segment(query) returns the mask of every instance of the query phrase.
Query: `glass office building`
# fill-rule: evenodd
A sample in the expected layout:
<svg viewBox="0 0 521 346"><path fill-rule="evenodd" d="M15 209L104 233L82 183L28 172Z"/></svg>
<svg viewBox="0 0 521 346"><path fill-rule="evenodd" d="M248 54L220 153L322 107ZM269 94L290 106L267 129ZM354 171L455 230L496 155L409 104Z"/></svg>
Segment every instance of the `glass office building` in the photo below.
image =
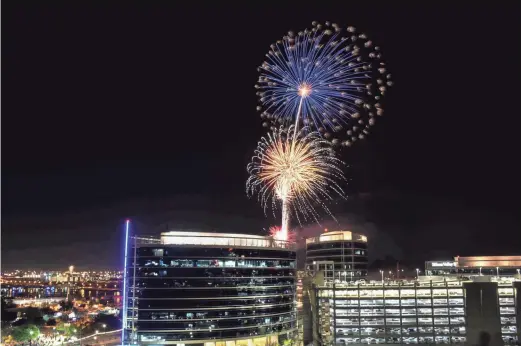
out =
<svg viewBox="0 0 521 346"><path fill-rule="evenodd" d="M306 267L308 271L324 271L325 275L330 279L334 278L338 281L350 281L359 279L367 276L368 257L367 246L367 237L363 235L347 231L336 231L324 233L316 237L306 239Z"/></svg>
<svg viewBox="0 0 521 346"><path fill-rule="evenodd" d="M199 233L193 232L165 232L157 239L135 237L129 241L126 282L128 286L125 327L125 344L158 344L214 346L257 345L277 345L294 336L296 329L296 306L295 302L296 288L296 253L292 244L267 237L240 234Z"/></svg>

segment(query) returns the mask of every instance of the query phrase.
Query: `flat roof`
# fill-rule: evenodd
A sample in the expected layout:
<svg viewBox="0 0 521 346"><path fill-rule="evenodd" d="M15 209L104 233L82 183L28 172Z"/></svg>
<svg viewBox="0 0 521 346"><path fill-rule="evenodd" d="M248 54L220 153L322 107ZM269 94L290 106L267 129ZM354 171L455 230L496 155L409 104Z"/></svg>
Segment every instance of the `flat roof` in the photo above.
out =
<svg viewBox="0 0 521 346"><path fill-rule="evenodd" d="M269 236L264 236L244 234L224 233L201 232L183 231L169 231L161 233L161 238L173 236L184 237L199 237L232 238L236 238L265 239L269 239Z"/></svg>
<svg viewBox="0 0 521 346"><path fill-rule="evenodd" d="M282 240L276 240L269 236L263 236L246 234L224 233L198 232L176 231L162 232L160 238L149 238L135 237L140 246L151 246L160 244L165 245L190 246L211 246L240 247L249 247L294 250L295 244L291 242Z"/></svg>
<svg viewBox="0 0 521 346"><path fill-rule="evenodd" d="M350 231L345 231L339 230L341 231L332 231L323 233L318 236L312 237L306 239L306 244L315 243L327 242L336 241L350 241L367 242L367 237L364 235Z"/></svg>
<svg viewBox="0 0 521 346"><path fill-rule="evenodd" d="M521 268L521 256L475 256L463 257L457 256L453 259L457 262L457 266L461 268L470 267L516 267Z"/></svg>
<svg viewBox="0 0 521 346"><path fill-rule="evenodd" d="M470 256L466 257L456 256L453 261L449 260L433 261L426 261L426 267L433 268L478 268L480 267L485 268L489 267L494 268L521 268L521 256Z"/></svg>

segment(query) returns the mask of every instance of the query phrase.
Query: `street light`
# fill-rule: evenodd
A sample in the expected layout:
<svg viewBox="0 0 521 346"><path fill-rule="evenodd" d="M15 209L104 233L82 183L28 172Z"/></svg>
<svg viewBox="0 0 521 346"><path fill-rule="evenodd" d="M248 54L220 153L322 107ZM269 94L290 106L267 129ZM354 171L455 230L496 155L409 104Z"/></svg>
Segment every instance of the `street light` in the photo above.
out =
<svg viewBox="0 0 521 346"><path fill-rule="evenodd" d="M419 268L416 268L417 281L419 278L419 270L420 272Z"/></svg>
<svg viewBox="0 0 521 346"><path fill-rule="evenodd" d="M384 271L382 270L380 270L382 283L384 282Z"/></svg>
<svg viewBox="0 0 521 346"><path fill-rule="evenodd" d="M107 326L106 324L103 324L102 327L103 328L105 329Z"/></svg>
<svg viewBox="0 0 521 346"><path fill-rule="evenodd" d="M497 275L499 278L499 267L496 267Z"/></svg>
<svg viewBox="0 0 521 346"><path fill-rule="evenodd" d="M482 267L480 267L479 270L479 275L482 276Z"/></svg>

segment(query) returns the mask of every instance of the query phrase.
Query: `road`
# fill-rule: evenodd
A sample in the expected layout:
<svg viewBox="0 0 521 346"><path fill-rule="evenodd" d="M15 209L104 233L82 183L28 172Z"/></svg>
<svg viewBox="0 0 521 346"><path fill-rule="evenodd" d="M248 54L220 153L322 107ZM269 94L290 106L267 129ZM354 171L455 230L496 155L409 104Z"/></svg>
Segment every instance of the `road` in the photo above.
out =
<svg viewBox="0 0 521 346"><path fill-rule="evenodd" d="M95 339L94 338L94 337L82 340L81 343L81 346L105 345L108 346L117 345L121 345L120 336L118 335L116 336L112 335L109 335L105 336L100 336ZM76 342L67 344L70 345L79 346L80 342L76 340Z"/></svg>

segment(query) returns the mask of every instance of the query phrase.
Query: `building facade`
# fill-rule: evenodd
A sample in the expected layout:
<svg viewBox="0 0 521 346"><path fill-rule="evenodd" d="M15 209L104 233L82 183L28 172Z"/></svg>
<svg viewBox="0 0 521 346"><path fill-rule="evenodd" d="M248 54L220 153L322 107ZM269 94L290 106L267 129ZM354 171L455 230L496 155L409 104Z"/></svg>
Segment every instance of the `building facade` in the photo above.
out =
<svg viewBox="0 0 521 346"><path fill-rule="evenodd" d="M311 272L324 271L327 278L337 280L337 282L351 281L366 277L368 263L367 240L366 236L348 231L335 231L324 233L316 237L306 239L306 269Z"/></svg>
<svg viewBox="0 0 521 346"><path fill-rule="evenodd" d="M521 338L520 312L521 308L521 256L455 257L453 261L426 261L425 276L418 276L412 280L385 280L383 274L381 280L375 281L362 280L367 272L367 238L362 235L341 231L324 233L317 237L306 240L306 271L303 282L303 314L308 325L304 326L304 341L319 346L377 344L452 344L471 345L480 344L480 333L487 332L491 337L490 345L515 345Z"/></svg>
<svg viewBox="0 0 521 346"><path fill-rule="evenodd" d="M519 306L521 282L512 280L477 282L473 281L449 280L440 277L436 280L385 283L314 285L314 293L317 306L313 317L314 327L314 345L372 344L479 344L479 336L482 331L488 332L492 339L491 345L516 344L519 339Z"/></svg>
<svg viewBox="0 0 521 346"><path fill-rule="evenodd" d="M198 345L202 346L269 345L283 344L284 340L293 338L296 331L296 254L292 244L266 237L249 235L184 232L166 232L158 239L132 238L129 244L126 277L128 287L125 326L125 344Z"/></svg>
<svg viewBox="0 0 521 346"><path fill-rule="evenodd" d="M474 275L505 276L515 276L521 274L521 256L476 256L464 257L456 256L453 261L427 261L425 264L425 271L426 275L465 275L469 276Z"/></svg>

